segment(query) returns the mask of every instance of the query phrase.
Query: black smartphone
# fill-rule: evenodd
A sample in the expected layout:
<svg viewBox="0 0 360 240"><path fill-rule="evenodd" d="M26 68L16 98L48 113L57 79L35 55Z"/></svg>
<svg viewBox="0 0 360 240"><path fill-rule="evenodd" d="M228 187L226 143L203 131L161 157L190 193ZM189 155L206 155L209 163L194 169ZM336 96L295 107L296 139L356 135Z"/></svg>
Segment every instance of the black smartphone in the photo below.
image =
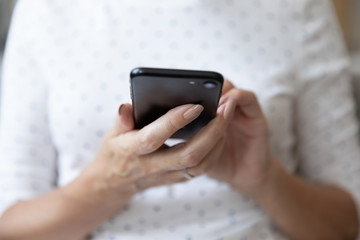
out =
<svg viewBox="0 0 360 240"><path fill-rule="evenodd" d="M163 115L172 108L185 104L200 104L205 108L200 116L195 120L175 133L171 138L189 139L193 136L212 119L216 116L217 107L221 94L223 82L223 77L220 73L208 71L150 68L136 68L131 71L130 75L131 95L134 113L135 127L139 129L147 125Z"/></svg>

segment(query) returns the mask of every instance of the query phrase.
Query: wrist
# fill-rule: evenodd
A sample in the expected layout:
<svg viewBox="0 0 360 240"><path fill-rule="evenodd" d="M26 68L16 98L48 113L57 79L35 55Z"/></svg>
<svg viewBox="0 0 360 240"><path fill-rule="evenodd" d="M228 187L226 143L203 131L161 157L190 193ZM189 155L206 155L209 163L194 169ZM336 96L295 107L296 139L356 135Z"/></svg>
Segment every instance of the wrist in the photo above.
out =
<svg viewBox="0 0 360 240"><path fill-rule="evenodd" d="M106 184L101 181L101 177L99 177L97 173L88 168L86 168L78 177L68 184L60 189L64 197L71 199L71 200L80 204L85 207L100 209L120 209L133 197L129 195L125 195L114 197L115 193L111 193L107 188Z"/></svg>
<svg viewBox="0 0 360 240"><path fill-rule="evenodd" d="M288 174L283 168L277 160L271 158L270 163L268 169L266 173L259 183L255 186L251 188L250 192L248 194L252 199L259 203L265 201L275 195L278 190L281 189L281 185L283 182L288 176Z"/></svg>

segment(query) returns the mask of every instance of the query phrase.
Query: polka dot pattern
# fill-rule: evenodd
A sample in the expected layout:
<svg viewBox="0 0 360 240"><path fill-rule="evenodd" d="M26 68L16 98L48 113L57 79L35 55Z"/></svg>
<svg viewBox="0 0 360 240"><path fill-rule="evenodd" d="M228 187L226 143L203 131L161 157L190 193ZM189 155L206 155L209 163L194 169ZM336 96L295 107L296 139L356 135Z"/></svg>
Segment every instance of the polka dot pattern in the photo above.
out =
<svg viewBox="0 0 360 240"><path fill-rule="evenodd" d="M340 36L329 2L325 0L275 0L271 1L257 0L171 0L117 0L60 0L20 0L16 9L5 57L0 136L0 212L17 200L32 198L68 183L75 178L94 157L104 135L112 126L120 103L129 102L129 71L138 66L196 69L219 71L241 88L256 92L270 126L271 152L289 172L298 171L304 177L321 182L338 184L347 189L359 200L360 153L357 137L358 128L354 116L354 109L346 70L347 62ZM92 239L186 239L227 239L287 239L255 203L226 185L203 176L188 182L150 189L135 196L118 215L108 220L94 232Z"/></svg>

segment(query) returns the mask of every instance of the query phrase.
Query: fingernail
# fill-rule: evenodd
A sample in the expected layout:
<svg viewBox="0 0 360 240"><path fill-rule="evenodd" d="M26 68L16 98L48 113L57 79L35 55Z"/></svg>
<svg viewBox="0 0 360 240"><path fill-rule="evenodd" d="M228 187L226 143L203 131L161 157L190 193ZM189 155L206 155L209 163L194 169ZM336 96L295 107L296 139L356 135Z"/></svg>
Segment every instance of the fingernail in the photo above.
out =
<svg viewBox="0 0 360 240"><path fill-rule="evenodd" d="M118 110L119 115L121 115L123 112L124 108L124 104L121 104Z"/></svg>
<svg viewBox="0 0 360 240"><path fill-rule="evenodd" d="M195 119L200 115L203 110L204 109L202 105L194 105L183 114L184 118L190 121L191 121Z"/></svg>
<svg viewBox="0 0 360 240"><path fill-rule="evenodd" d="M219 115L223 113L225 109L226 105L224 104L223 104L219 106L217 110L217 114Z"/></svg>

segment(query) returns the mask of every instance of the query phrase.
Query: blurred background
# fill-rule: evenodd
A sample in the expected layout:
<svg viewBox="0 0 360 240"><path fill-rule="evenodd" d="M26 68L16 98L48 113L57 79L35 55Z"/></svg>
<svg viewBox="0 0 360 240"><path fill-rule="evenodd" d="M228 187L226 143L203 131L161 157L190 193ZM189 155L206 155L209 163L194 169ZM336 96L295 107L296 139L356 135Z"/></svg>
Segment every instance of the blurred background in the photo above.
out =
<svg viewBox="0 0 360 240"><path fill-rule="evenodd" d="M15 4L16 0L0 0L0 82L1 80L1 73L2 57L5 44L6 40L6 36L7 34L8 28L10 21L13 8Z"/></svg>
<svg viewBox="0 0 360 240"><path fill-rule="evenodd" d="M355 95L360 108L360 26L360 0L333 0L335 6L339 17L339 21L342 27L344 35L344 38L347 44L350 54L352 58L352 72L356 91ZM12 10L16 1L17 0L0 0L0 88L1 86L1 63L3 50L6 42L6 36L11 17Z"/></svg>

